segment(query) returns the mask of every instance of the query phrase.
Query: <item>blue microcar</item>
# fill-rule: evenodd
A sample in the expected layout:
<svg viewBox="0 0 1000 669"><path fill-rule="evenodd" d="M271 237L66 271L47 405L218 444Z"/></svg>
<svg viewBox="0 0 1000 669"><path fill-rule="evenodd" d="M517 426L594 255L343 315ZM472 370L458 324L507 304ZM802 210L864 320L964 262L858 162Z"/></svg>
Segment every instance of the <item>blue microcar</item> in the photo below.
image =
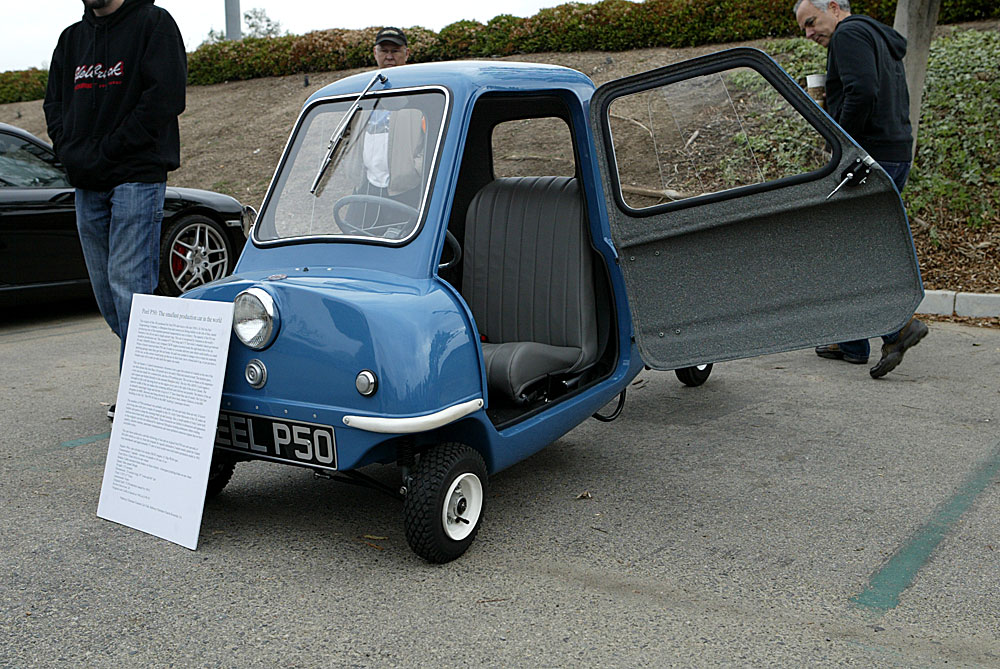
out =
<svg viewBox="0 0 1000 669"><path fill-rule="evenodd" d="M641 369L680 370L696 386L716 362L883 334L905 324L923 297L918 265L901 199L887 174L764 52L741 47L595 86L584 73L558 66L500 61L415 64L347 77L317 91L303 106L233 275L189 292L184 298L235 302L235 315L208 495L220 493L240 460L266 460L309 468L320 474L386 488L359 470L375 463L397 466L401 479L387 491L402 498L405 535L414 552L432 562L447 562L466 552L482 523L489 476L531 455L588 419L623 395Z"/></svg>

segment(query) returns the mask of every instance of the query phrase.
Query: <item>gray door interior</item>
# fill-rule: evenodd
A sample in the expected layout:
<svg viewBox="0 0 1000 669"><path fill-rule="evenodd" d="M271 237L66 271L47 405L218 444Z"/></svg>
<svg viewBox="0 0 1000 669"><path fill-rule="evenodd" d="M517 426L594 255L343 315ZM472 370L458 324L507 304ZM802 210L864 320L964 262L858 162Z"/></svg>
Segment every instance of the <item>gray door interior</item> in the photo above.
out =
<svg viewBox="0 0 1000 669"><path fill-rule="evenodd" d="M672 369L885 334L901 327L917 308L923 293L914 247L902 202L889 176L765 53L741 47L607 83L596 90L590 112L612 237L616 245L628 293L636 338L644 361L655 369Z"/></svg>

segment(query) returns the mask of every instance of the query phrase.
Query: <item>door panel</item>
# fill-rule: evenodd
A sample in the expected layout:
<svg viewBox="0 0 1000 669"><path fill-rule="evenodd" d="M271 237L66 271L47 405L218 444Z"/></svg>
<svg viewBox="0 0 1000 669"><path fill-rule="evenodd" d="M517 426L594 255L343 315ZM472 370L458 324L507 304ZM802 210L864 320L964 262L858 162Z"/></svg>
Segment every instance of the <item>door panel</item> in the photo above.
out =
<svg viewBox="0 0 1000 669"><path fill-rule="evenodd" d="M50 149L20 136L0 132L0 287L18 287L88 280L75 221L74 189L70 185L61 166Z"/></svg>
<svg viewBox="0 0 1000 669"><path fill-rule="evenodd" d="M34 188L1 188L0 193L0 284L19 286L88 279L76 225L74 191L70 189Z"/></svg>
<svg viewBox="0 0 1000 669"><path fill-rule="evenodd" d="M910 317L923 295L912 241L900 198L888 176L763 52L741 47L606 84L596 91L590 110L610 224L627 287L637 341L645 363L657 369L671 369L883 334L899 328ZM848 172L854 178L830 196Z"/></svg>

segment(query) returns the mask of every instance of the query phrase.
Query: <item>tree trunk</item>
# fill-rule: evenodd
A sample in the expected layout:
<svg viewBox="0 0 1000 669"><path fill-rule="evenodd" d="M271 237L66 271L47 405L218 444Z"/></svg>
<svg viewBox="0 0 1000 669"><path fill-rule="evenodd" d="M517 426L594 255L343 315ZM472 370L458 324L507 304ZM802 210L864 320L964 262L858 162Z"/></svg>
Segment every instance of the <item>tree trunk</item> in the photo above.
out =
<svg viewBox="0 0 1000 669"><path fill-rule="evenodd" d="M916 151L921 104L925 78L929 56L929 49L939 14L941 0L897 0L894 29L908 39L908 44L904 62L908 89L910 96L910 118L913 134L913 156Z"/></svg>

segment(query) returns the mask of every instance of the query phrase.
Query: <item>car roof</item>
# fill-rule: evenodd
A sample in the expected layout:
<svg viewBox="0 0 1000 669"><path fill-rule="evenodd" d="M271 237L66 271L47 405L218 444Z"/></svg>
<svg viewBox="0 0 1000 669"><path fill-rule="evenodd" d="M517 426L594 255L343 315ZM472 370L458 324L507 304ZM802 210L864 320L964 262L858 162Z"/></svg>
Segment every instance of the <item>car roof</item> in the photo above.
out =
<svg viewBox="0 0 1000 669"><path fill-rule="evenodd" d="M0 123L0 131L6 132L13 135L23 138L48 147L51 145L31 133L16 126L5 123Z"/></svg>
<svg viewBox="0 0 1000 669"><path fill-rule="evenodd" d="M470 96L476 92L491 91L503 91L513 93L567 89L574 91L583 99L589 99L595 88L593 81L583 73L569 68L555 65L507 61L449 61L406 65L381 70L389 79L384 86L373 87L375 91L428 86L445 86L458 98ZM309 97L307 105L315 99L334 96L359 93L367 86L376 70L345 77L322 88Z"/></svg>

